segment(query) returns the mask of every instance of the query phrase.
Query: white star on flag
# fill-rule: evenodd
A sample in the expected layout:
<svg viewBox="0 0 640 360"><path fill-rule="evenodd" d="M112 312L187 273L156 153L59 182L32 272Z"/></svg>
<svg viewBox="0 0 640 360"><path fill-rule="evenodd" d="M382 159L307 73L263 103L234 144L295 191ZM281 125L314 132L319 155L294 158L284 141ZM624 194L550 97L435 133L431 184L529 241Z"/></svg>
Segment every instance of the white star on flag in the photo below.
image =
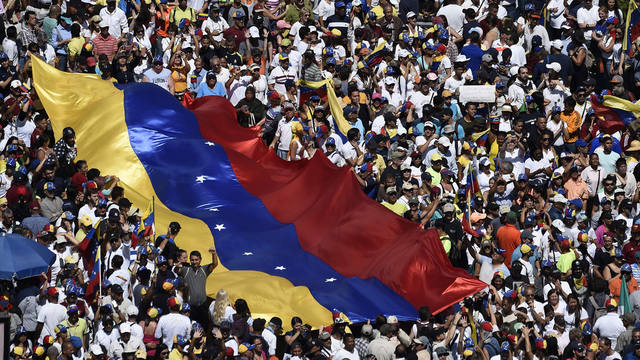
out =
<svg viewBox="0 0 640 360"><path fill-rule="evenodd" d="M251 252L244 252L243 255L246 256L250 256L254 254Z"/></svg>
<svg viewBox="0 0 640 360"><path fill-rule="evenodd" d="M273 269L277 270L281 270L280 271L287 269L283 266L278 266Z"/></svg>
<svg viewBox="0 0 640 360"><path fill-rule="evenodd" d="M226 229L224 225L225 224L218 224L215 226L215 230L221 231Z"/></svg>
<svg viewBox="0 0 640 360"><path fill-rule="evenodd" d="M199 175L201 176L196 177L196 182L201 183L203 183L205 180L205 176L203 175Z"/></svg>
<svg viewBox="0 0 640 360"><path fill-rule="evenodd" d="M328 283L336 281L338 279L331 277L333 278L329 278L324 281Z"/></svg>
<svg viewBox="0 0 640 360"><path fill-rule="evenodd" d="M217 208L210 208L209 211L213 212L217 212L220 210Z"/></svg>
<svg viewBox="0 0 640 360"><path fill-rule="evenodd" d="M212 141L209 141L205 142L206 145L211 146L215 146L215 143L211 142Z"/></svg>

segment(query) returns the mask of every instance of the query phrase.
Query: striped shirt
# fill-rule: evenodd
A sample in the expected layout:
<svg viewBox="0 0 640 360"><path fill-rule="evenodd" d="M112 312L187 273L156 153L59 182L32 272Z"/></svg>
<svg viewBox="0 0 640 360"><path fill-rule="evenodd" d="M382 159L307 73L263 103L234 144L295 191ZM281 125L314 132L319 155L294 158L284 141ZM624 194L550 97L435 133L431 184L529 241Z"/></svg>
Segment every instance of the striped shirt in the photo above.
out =
<svg viewBox="0 0 640 360"><path fill-rule="evenodd" d="M94 55L97 57L102 54L106 54L110 62L113 58L117 50L117 39L113 35L109 35L106 39L101 36L97 36L93 39L94 49Z"/></svg>

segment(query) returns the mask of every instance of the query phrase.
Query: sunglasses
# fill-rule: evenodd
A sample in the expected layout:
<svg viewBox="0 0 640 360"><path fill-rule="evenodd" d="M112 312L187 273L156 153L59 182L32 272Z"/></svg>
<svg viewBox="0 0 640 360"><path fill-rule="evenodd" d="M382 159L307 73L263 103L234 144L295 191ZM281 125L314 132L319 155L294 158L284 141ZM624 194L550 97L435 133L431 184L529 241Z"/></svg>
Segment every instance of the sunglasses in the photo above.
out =
<svg viewBox="0 0 640 360"><path fill-rule="evenodd" d="M542 141L549 141L552 139L550 138L543 138Z"/></svg>

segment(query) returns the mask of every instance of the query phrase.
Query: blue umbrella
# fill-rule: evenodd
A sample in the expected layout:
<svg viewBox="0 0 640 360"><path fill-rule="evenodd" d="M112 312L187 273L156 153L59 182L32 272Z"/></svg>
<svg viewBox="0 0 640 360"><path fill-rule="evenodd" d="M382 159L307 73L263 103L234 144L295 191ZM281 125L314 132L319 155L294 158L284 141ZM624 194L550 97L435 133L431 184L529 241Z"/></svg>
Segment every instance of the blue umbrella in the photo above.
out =
<svg viewBox="0 0 640 360"><path fill-rule="evenodd" d="M0 279L6 280L10 280L16 277L20 279L39 275L44 272L47 272L50 265L52 265L56 257L54 253L45 246L35 241L20 235L14 234L8 234L6 235L0 235L0 252L2 259L0 262Z"/></svg>

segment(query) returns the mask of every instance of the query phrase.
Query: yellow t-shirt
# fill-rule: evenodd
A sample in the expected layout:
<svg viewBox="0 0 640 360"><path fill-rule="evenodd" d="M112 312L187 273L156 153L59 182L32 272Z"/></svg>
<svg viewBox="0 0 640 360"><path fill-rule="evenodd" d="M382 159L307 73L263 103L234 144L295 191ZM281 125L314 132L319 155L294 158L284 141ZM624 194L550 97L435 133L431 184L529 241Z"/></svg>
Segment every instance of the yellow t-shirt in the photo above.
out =
<svg viewBox="0 0 640 360"><path fill-rule="evenodd" d="M440 238L444 248L446 254L449 255L450 250L452 245L451 241L449 237L445 235Z"/></svg>
<svg viewBox="0 0 640 360"><path fill-rule="evenodd" d="M436 172L433 168L429 168L425 171L428 173L432 176L432 180L431 182L432 186L436 186L440 184L441 180L441 176L440 172Z"/></svg>
<svg viewBox="0 0 640 360"><path fill-rule="evenodd" d="M557 267L562 273L566 273L567 271L571 269L571 266L573 262L576 258L574 251L570 251L568 252L560 255L559 259L558 260Z"/></svg>
<svg viewBox="0 0 640 360"><path fill-rule="evenodd" d="M169 360L181 360L183 359L183 355L175 346L170 353L169 356Z"/></svg>
<svg viewBox="0 0 640 360"><path fill-rule="evenodd" d="M385 201L381 204L398 215L402 216L408 209L406 205L397 201L393 204L390 203L386 201Z"/></svg>
<svg viewBox="0 0 640 360"><path fill-rule="evenodd" d="M75 37L77 38L72 38L68 44L67 49L68 47L68 55L71 56L77 56L81 53L85 40L83 37Z"/></svg>
<svg viewBox="0 0 640 360"><path fill-rule="evenodd" d="M68 332L68 336L76 336L82 339L84 338L84 335L88 334L89 331L86 320L82 318L79 318L77 323L74 325L70 324L69 320L66 320L61 323L66 327Z"/></svg>
<svg viewBox="0 0 640 360"><path fill-rule="evenodd" d="M172 24L178 25L183 18L188 19L192 23L196 23L196 11L189 7L188 6L183 10L176 6L170 13L170 20Z"/></svg>

